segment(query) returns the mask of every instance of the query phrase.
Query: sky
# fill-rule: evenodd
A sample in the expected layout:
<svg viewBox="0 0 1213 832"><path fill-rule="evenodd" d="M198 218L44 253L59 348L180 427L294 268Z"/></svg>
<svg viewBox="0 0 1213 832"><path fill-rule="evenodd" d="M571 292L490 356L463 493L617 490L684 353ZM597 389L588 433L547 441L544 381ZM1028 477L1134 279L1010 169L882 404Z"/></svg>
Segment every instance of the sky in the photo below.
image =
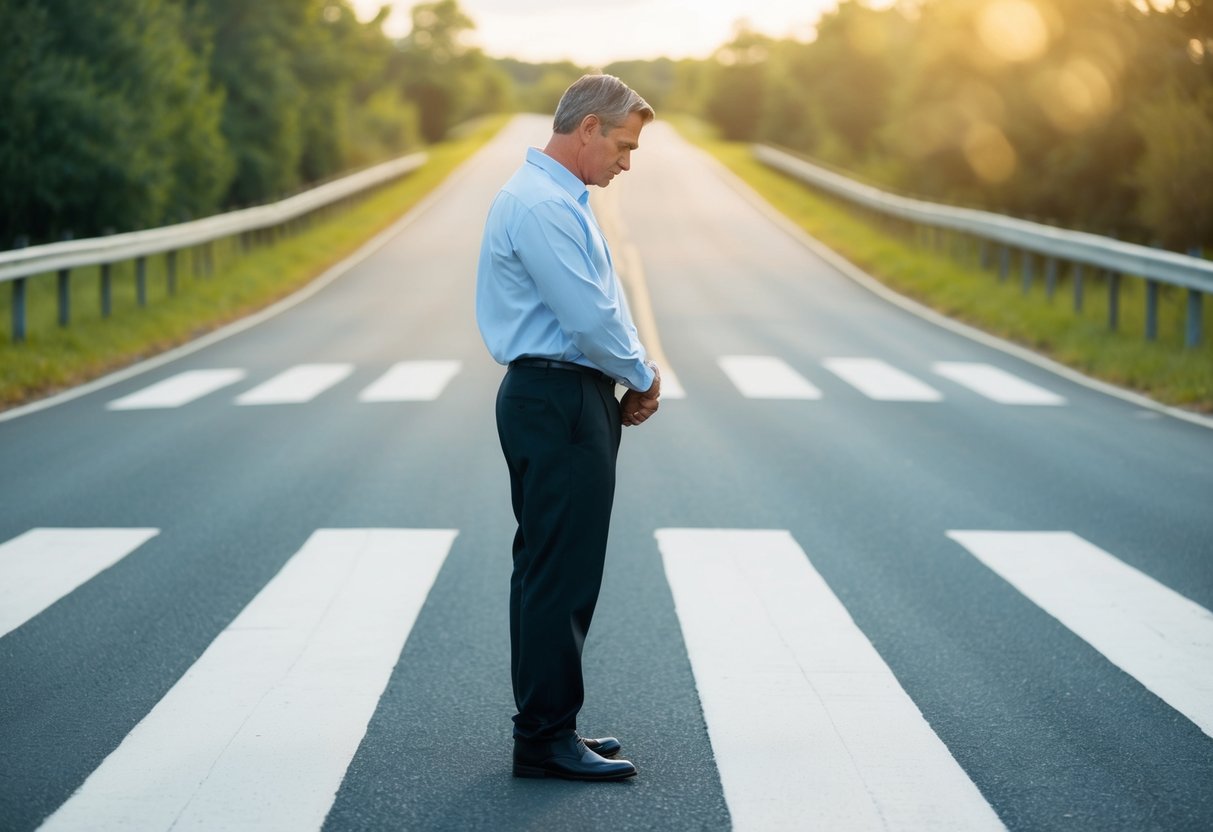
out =
<svg viewBox="0 0 1213 832"><path fill-rule="evenodd" d="M492 57L513 57L533 63L568 59L582 66L600 67L615 60L657 58L705 57L730 40L737 20L745 18L753 29L777 37L810 38L813 25L823 12L836 7L836 0L459 0L459 6L477 25L469 40ZM382 4L394 6L386 30L395 37L408 33L414 0L351 0L361 19L371 18Z"/></svg>

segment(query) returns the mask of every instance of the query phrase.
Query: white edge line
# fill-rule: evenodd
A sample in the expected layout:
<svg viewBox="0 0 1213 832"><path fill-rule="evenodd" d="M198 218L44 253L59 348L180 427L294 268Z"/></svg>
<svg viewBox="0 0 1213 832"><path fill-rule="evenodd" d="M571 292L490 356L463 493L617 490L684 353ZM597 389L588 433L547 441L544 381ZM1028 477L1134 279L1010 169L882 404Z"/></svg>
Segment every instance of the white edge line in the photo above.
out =
<svg viewBox="0 0 1213 832"><path fill-rule="evenodd" d="M724 181L814 254L848 278L885 300L929 322L987 346L1026 361L1075 383L1146 409L1150 409L1213 430L1213 418L1160 403L1145 396L1091 377L1024 347L948 317L891 289L853 263L818 240L772 206L754 189L709 153L696 146L684 137L685 141L706 158Z"/></svg>
<svg viewBox="0 0 1213 832"><path fill-rule="evenodd" d="M381 248L413 222L465 176L472 163L480 154L479 149L402 217L350 255L295 292L267 307L171 350L52 396L5 411L0 412L0 422L8 421L65 403L126 380L196 352L253 327L282 313L313 296Z"/></svg>

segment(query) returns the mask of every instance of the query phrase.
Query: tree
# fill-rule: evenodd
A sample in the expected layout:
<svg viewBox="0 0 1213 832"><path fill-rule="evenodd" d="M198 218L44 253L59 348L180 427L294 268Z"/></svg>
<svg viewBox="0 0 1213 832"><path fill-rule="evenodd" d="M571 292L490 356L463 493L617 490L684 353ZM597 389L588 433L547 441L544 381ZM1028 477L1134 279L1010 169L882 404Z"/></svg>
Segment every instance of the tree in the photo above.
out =
<svg viewBox="0 0 1213 832"><path fill-rule="evenodd" d="M70 3L66 0L10 0L0 5L0 177L0 240L24 233L34 240L52 240L68 230L79 236L151 226L214 210L232 173L217 122L223 96L208 81L205 63L182 36L181 6L167 0L112 0L103 5Z"/></svg>
<svg viewBox="0 0 1213 832"><path fill-rule="evenodd" d="M1213 184L1213 88L1203 90L1195 100L1173 89L1140 104L1135 113L1135 120L1144 138L1144 151L1134 170L1134 178L1141 192L1139 211L1140 219L1159 243L1167 247L1182 250L1194 246L1213 243L1213 200L1210 195Z"/></svg>
<svg viewBox="0 0 1213 832"><path fill-rule="evenodd" d="M461 41L462 33L475 27L473 21L460 10L456 0L440 0L432 3L420 3L412 8L412 29L401 43L398 65L405 95L417 105L422 135L428 141L439 141L457 120L463 107L464 83L470 51Z"/></svg>
<svg viewBox="0 0 1213 832"><path fill-rule="evenodd" d="M705 103L706 115L719 130L723 138L730 140L751 140L758 136L766 89L765 63L772 41L768 38L750 30L743 24L739 24L732 42L716 50L710 72L709 93Z"/></svg>
<svg viewBox="0 0 1213 832"><path fill-rule="evenodd" d="M305 91L294 71L294 49L305 18L303 6L294 0L259 0L253 4L240 0L191 0L191 19L214 43L210 64L211 76L227 92L221 125L234 159L236 173L225 201L230 205L248 205L283 195L297 188L302 181L300 164L304 149L303 118Z"/></svg>

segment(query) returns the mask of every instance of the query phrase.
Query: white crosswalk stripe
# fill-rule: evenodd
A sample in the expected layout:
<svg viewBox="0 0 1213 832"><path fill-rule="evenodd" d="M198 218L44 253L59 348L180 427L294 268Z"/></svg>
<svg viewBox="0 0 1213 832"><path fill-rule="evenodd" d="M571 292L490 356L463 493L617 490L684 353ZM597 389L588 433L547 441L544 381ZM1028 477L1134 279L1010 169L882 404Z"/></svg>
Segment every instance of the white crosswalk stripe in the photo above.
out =
<svg viewBox="0 0 1213 832"><path fill-rule="evenodd" d="M77 791L40 827L47 830L176 829L319 830L391 672L457 532L449 530L369 529L319 529Z"/></svg>
<svg viewBox="0 0 1213 832"><path fill-rule="evenodd" d="M671 368L663 366L660 370L662 374L661 381L660 398L664 400L685 399L686 393L684 388L681 383L679 378Z"/></svg>
<svg viewBox="0 0 1213 832"><path fill-rule="evenodd" d="M431 401L438 398L451 380L461 369L461 362L449 360L431 360L427 361L408 361L397 363L385 374L359 395L359 401L367 402Z"/></svg>
<svg viewBox="0 0 1213 832"><path fill-rule="evenodd" d="M0 637L12 631L101 572L119 561L158 533L155 528L36 528L0 545Z"/></svg>
<svg viewBox="0 0 1213 832"><path fill-rule="evenodd" d="M741 396L752 399L820 400L824 395L816 385L782 359L768 355L727 355L718 357L717 364ZM885 402L940 402L946 397L935 387L881 359L860 357L834 357L821 360L822 366L870 399ZM359 403L435 401L463 369L459 360L414 360L397 362L356 396ZM241 406L305 404L351 376L356 367L347 363L312 363L293 366L233 398ZM186 371L107 404L111 411L178 408L247 378L247 370L231 368ZM1011 405L1064 405L1064 398L991 365L967 362L935 362L932 371L997 403ZM670 400L687 398L687 393L676 374L667 368L662 381L662 398Z"/></svg>
<svg viewBox="0 0 1213 832"><path fill-rule="evenodd" d="M703 709L726 800L736 830L1000 830L1003 825L787 531L662 528L656 534Z"/></svg>
<svg viewBox="0 0 1213 832"><path fill-rule="evenodd" d="M1072 532L951 531L947 534L1019 591L1211 736L1213 732L1213 613L1126 564Z"/></svg>
<svg viewBox="0 0 1213 832"><path fill-rule="evenodd" d="M821 399L821 391L785 362L775 356L751 355L726 355L718 358L718 364L745 398L768 399L791 399L812 400Z"/></svg>
<svg viewBox="0 0 1213 832"><path fill-rule="evenodd" d="M939 391L910 375L881 360L869 358L827 358L822 365L872 399L883 401L910 401L935 402L943 398Z"/></svg>
<svg viewBox="0 0 1213 832"><path fill-rule="evenodd" d="M323 392L348 377L354 370L353 365L342 363L327 364L303 364L289 369L237 397L235 401L238 405L296 404L310 401Z"/></svg>
<svg viewBox="0 0 1213 832"><path fill-rule="evenodd" d="M973 362L937 362L932 365L933 372L966 387L982 396L1002 404L1036 406L1053 406L1066 404L1064 398L992 365Z"/></svg>
<svg viewBox="0 0 1213 832"><path fill-rule="evenodd" d="M46 820L42 829L320 829L405 644L456 537L455 529L318 529L65 803ZM655 533L734 830L1001 830L1001 822L789 532L782 530L664 528ZM1213 737L1213 614L1070 532L960 531L946 535L1208 734ZM0 637L159 534L154 528L37 528L0 544Z"/></svg>
<svg viewBox="0 0 1213 832"><path fill-rule="evenodd" d="M176 408L197 400L222 388L240 382L246 375L245 369L210 369L185 371L127 396L109 402L107 407L112 410L132 410Z"/></svg>

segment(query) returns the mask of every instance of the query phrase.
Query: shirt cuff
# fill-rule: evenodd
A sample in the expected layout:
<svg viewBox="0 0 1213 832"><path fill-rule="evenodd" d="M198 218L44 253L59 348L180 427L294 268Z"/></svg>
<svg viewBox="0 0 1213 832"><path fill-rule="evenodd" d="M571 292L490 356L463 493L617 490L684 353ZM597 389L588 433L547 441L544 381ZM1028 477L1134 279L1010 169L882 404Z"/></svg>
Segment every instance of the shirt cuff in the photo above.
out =
<svg viewBox="0 0 1213 832"><path fill-rule="evenodd" d="M635 378L639 380L640 386L636 386L632 384L633 378L629 378L626 382L626 386L635 391L642 393L650 389L656 377L655 369L647 360L639 365L639 372Z"/></svg>

